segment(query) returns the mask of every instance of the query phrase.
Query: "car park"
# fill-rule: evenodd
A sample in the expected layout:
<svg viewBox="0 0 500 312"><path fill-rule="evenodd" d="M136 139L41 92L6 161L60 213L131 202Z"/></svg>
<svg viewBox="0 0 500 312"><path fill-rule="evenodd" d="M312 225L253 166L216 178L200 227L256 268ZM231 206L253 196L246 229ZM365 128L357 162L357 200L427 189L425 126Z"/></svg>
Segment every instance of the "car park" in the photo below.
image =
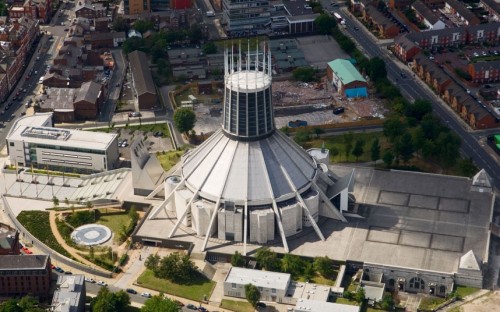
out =
<svg viewBox="0 0 500 312"><path fill-rule="evenodd" d="M128 293L133 294L137 294L137 291L131 288L127 288L126 291Z"/></svg>
<svg viewBox="0 0 500 312"><path fill-rule="evenodd" d="M150 298L153 296L151 294L147 292L143 292L142 294L141 292L141 296L146 298Z"/></svg>

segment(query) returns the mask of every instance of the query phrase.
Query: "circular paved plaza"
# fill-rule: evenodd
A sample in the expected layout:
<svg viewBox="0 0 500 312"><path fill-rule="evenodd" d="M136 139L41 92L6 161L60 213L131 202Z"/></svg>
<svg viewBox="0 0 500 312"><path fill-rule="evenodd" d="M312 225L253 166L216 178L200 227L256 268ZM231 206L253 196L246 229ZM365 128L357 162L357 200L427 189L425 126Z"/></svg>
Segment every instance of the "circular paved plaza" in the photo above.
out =
<svg viewBox="0 0 500 312"><path fill-rule="evenodd" d="M110 239L112 234L110 229L105 226L97 224L87 224L77 228L71 233L71 237L74 242L81 245L88 245L86 246L98 245L104 243Z"/></svg>

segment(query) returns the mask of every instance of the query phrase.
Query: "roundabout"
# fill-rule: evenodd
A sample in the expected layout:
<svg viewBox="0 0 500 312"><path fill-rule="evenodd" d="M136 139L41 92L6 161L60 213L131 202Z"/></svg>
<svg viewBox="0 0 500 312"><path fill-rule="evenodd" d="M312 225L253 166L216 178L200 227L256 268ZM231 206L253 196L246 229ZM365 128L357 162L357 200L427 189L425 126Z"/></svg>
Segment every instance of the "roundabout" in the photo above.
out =
<svg viewBox="0 0 500 312"><path fill-rule="evenodd" d="M71 239L76 243L82 245L91 246L98 245L102 244L106 242L111 238L112 234L111 230L107 227L102 225L96 224L86 224L75 229L71 234Z"/></svg>

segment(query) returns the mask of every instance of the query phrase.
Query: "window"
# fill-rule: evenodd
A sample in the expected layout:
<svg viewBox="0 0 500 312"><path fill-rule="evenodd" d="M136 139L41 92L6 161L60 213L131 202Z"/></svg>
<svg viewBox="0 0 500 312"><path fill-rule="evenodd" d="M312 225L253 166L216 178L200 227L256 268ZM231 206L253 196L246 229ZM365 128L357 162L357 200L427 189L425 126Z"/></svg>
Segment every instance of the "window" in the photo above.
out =
<svg viewBox="0 0 500 312"><path fill-rule="evenodd" d="M276 289L274 288L273 287L271 291L274 295L276 293Z"/></svg>
<svg viewBox="0 0 500 312"><path fill-rule="evenodd" d="M14 142L9 142L10 147L11 146L14 146Z"/></svg>
<svg viewBox="0 0 500 312"><path fill-rule="evenodd" d="M424 290L425 288L425 284L424 280L418 277L415 277L410 280L410 288L417 289L417 290L419 289Z"/></svg>
<svg viewBox="0 0 500 312"><path fill-rule="evenodd" d="M236 287L236 283L232 283L231 286L234 290Z"/></svg>

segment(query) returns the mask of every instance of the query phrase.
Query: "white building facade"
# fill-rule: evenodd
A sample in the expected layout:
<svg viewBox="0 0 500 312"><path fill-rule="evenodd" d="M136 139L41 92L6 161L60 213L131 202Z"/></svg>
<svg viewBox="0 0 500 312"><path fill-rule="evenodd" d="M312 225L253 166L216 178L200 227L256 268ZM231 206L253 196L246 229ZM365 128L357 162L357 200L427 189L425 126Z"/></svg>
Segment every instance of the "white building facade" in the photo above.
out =
<svg viewBox="0 0 500 312"><path fill-rule="evenodd" d="M224 283L224 295L232 297L245 298L245 285L251 284L259 288L261 296L261 300L282 303L288 303L291 298L286 298L286 294L291 281L291 274L241 268L237 267L232 267L228 274Z"/></svg>
<svg viewBox="0 0 500 312"><path fill-rule="evenodd" d="M61 129L52 127L52 113L21 117L16 121L6 137L10 161L12 165L54 170L80 172L85 173L100 172L114 169L118 160L118 139L116 134L112 134L65 129Z"/></svg>

